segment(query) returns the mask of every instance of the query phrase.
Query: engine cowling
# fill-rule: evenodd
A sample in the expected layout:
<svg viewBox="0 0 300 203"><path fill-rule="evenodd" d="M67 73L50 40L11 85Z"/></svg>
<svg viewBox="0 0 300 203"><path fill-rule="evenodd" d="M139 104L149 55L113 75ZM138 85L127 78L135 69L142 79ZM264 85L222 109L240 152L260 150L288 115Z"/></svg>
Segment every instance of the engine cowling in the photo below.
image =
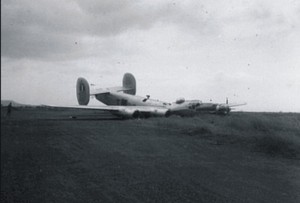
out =
<svg viewBox="0 0 300 203"><path fill-rule="evenodd" d="M124 108L126 109L123 109L118 112L118 115L120 115L125 118L139 118L140 116L140 111L139 111L135 109L130 109Z"/></svg>
<svg viewBox="0 0 300 203"><path fill-rule="evenodd" d="M224 114L228 114L230 111L231 110L229 106L225 105L220 105L220 104L216 106L216 109L217 113Z"/></svg>
<svg viewBox="0 0 300 203"><path fill-rule="evenodd" d="M164 109L155 109L152 113L151 111L151 115L157 117L169 117L171 114L170 110Z"/></svg>
<svg viewBox="0 0 300 203"><path fill-rule="evenodd" d="M117 112L118 115L123 117L124 118L135 118L133 119L140 118L158 117L169 117L171 114L170 110L166 109L156 109L149 111L140 111L136 109L131 109L125 108Z"/></svg>

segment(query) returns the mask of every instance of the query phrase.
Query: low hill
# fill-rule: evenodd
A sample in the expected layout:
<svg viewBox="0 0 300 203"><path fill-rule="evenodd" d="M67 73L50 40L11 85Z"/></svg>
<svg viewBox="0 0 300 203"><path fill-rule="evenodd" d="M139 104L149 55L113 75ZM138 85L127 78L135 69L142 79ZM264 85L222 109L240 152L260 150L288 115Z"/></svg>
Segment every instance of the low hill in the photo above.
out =
<svg viewBox="0 0 300 203"><path fill-rule="evenodd" d="M1 106L5 107L9 105L11 102L12 104L12 106L15 107L34 107L35 105L24 104L16 102L13 100L1 100Z"/></svg>

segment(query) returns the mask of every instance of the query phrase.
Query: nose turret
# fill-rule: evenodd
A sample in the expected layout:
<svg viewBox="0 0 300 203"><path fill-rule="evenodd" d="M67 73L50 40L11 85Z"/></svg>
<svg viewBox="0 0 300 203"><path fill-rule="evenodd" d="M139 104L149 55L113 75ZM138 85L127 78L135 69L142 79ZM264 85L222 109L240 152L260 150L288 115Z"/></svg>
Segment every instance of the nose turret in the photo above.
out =
<svg viewBox="0 0 300 203"><path fill-rule="evenodd" d="M216 111L219 113L224 114L228 114L230 112L231 108L230 109L229 105L225 104L226 105L222 104L224 105L221 104L218 104L216 107Z"/></svg>

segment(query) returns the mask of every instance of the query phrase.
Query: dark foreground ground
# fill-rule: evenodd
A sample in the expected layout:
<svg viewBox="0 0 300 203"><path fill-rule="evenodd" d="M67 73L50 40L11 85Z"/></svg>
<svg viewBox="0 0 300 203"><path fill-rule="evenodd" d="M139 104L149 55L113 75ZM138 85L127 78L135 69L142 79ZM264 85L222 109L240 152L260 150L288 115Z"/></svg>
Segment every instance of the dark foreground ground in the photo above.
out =
<svg viewBox="0 0 300 203"><path fill-rule="evenodd" d="M166 118L152 118L144 120L109 120L110 116L104 113L99 116L94 112L90 112L88 116L80 111L76 113L70 110L60 111L41 108L18 108L13 110L11 117L5 117L5 109L1 109L1 202L300 202L300 114L250 113L234 113L229 116L201 115L197 117L187 118L174 117ZM70 119L69 115L76 115L78 119Z"/></svg>

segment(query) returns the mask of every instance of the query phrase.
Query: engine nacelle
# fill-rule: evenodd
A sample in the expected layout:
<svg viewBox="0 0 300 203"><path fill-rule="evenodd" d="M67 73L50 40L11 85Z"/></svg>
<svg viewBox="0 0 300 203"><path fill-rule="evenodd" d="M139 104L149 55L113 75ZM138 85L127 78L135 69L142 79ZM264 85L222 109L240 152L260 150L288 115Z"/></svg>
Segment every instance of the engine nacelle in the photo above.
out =
<svg viewBox="0 0 300 203"><path fill-rule="evenodd" d="M139 118L140 116L140 111L139 111L135 109L129 109L125 108L125 109L120 110L117 114L125 118Z"/></svg>
<svg viewBox="0 0 300 203"><path fill-rule="evenodd" d="M151 115L157 117L169 117L171 114L170 110L166 109L155 109L152 113L151 111Z"/></svg>
<svg viewBox="0 0 300 203"><path fill-rule="evenodd" d="M133 119L140 118L158 117L169 117L171 114L170 110L166 109L156 109L149 111L140 111L136 109L131 109L125 108L115 113L118 115L123 117L124 118L135 118Z"/></svg>
<svg viewBox="0 0 300 203"><path fill-rule="evenodd" d="M179 98L176 100L176 104L181 104L185 102L185 98L181 97L183 98Z"/></svg>
<svg viewBox="0 0 300 203"><path fill-rule="evenodd" d="M229 106L225 105L227 106L218 104L216 107L216 112L220 114L228 114L230 111L231 110Z"/></svg>

